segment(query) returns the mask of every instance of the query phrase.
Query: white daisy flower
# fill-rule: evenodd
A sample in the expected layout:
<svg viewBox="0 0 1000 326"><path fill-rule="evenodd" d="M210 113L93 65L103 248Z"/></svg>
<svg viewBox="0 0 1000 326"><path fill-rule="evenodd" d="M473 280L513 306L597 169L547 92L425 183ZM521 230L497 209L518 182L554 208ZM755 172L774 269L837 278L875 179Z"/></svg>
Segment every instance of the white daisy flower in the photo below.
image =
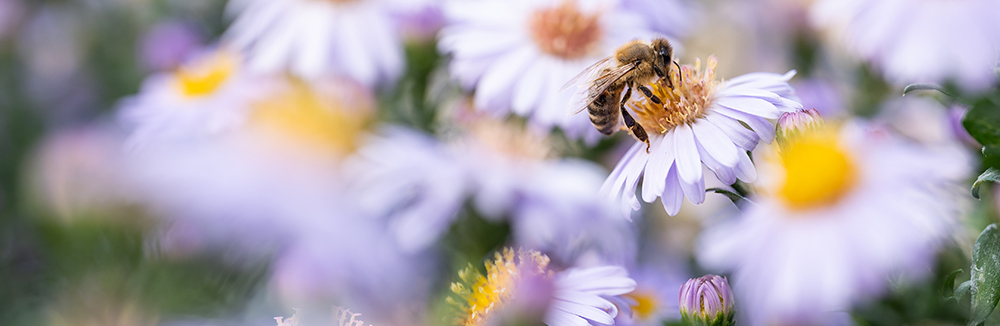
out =
<svg viewBox="0 0 1000 326"><path fill-rule="evenodd" d="M297 76L309 80L334 76L347 76L369 86L396 79L404 68L403 48L400 33L396 24L396 15L418 12L425 7L426 0L231 0L226 11L237 17L224 36L227 41L245 50L251 70L266 73L279 73L288 71Z"/></svg>
<svg viewBox="0 0 1000 326"><path fill-rule="evenodd" d="M760 194L741 216L710 227L704 231L697 250L699 261L706 267L731 273L737 300L750 325L827 324L838 322L854 305L882 294L892 277L915 278L930 271L937 251L948 238L958 209L960 190L950 193L948 186L957 186L968 171L968 157L959 146L922 147L897 138L883 129L851 124L841 128L804 125L777 148L758 156L761 169Z"/></svg>
<svg viewBox="0 0 1000 326"><path fill-rule="evenodd" d="M527 117L533 125L545 128L560 126L571 138L584 137L594 140L600 137L585 115L567 116L565 106L572 94L560 92L561 87L574 76L594 62L612 54L617 47L634 39L651 39L654 35L641 15L622 8L616 0L478 0L448 2L445 8L447 23L442 30L439 45L441 51L452 54L451 72L466 89L475 89L475 108L500 115L510 112Z"/></svg>
<svg viewBox="0 0 1000 326"><path fill-rule="evenodd" d="M414 251L425 249L442 236L459 216L459 212L469 199L478 213L493 221L509 220L515 242L519 245L552 253L558 259L574 256L582 248L591 248L620 260L635 249L629 224L615 215L612 207L596 196L604 173L597 165L581 160L569 159L557 160L550 157L551 149L547 139L522 128L489 119L470 123L468 131L445 143L404 128L390 128L361 148L349 174L357 177L356 183L363 199L362 205L375 215L386 217L400 245Z"/></svg>
<svg viewBox="0 0 1000 326"><path fill-rule="evenodd" d="M177 140L217 134L236 127L243 123L253 101L268 93L269 84L243 74L241 58L223 48L203 55L172 73L155 74L145 81L139 94L123 101L118 117L130 132L128 143L131 147L140 146L154 140Z"/></svg>
<svg viewBox="0 0 1000 326"><path fill-rule="evenodd" d="M942 83L954 80L959 86L972 90L983 90L997 84L996 70L1000 62L1000 21L996 20L1000 7L1000 2L992 0L961 0L957 1L911 0L828 0L815 3L810 16L816 25L832 29L847 44L849 49L881 70L889 80L900 85L921 82Z"/></svg>
<svg viewBox="0 0 1000 326"><path fill-rule="evenodd" d="M702 162L723 182L730 185L738 179L749 182L755 180L756 172L747 152L754 149L760 140L770 144L774 137L774 125L766 119L776 119L781 114L801 107L787 82L796 72L791 71L783 75L768 73L753 73L740 76L724 82L715 79L716 58L710 57L705 71L700 71L700 60L694 66L684 65L680 71L672 69L673 90L655 82L650 85L654 94L666 104L660 105L634 94L629 106L637 122L647 131L649 143L636 143L622 158L601 188L601 194L620 201L623 215L630 218L631 212L641 207L635 193L640 176L643 178L642 199L649 204L659 197L667 214L674 215L678 212L685 196L693 203L700 204L705 200L705 185Z"/></svg>
<svg viewBox="0 0 1000 326"><path fill-rule="evenodd" d="M456 296L448 298L448 302L458 307L459 313L456 323L465 326L487 326L511 301L524 299L518 296L532 291L521 291L520 283L531 277L538 277L552 280L551 297L546 299L548 306L543 318L544 323L549 326L578 325L613 325L619 309L611 300L620 300L619 296L632 291L635 287L635 281L629 278L625 269L618 266L602 266L583 268L576 268L555 272L548 268L549 258L535 251L519 251L515 257L513 249L505 248L502 255L496 252L494 261L486 261L486 275L480 274L471 266L459 273L462 282L453 283L451 287Z"/></svg>

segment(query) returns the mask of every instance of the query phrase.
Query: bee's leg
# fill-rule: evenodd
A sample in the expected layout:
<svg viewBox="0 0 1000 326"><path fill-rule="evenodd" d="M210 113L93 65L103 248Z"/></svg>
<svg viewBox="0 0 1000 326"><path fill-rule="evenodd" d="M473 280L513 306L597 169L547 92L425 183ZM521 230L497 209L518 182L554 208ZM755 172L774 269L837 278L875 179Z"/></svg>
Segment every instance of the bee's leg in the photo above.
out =
<svg viewBox="0 0 1000 326"><path fill-rule="evenodd" d="M659 97L653 94L651 90L647 87L644 85L638 85L637 88L642 92L645 97L649 99L654 103L660 105L664 104L663 103Z"/></svg>
<svg viewBox="0 0 1000 326"><path fill-rule="evenodd" d="M646 151L649 152L650 145L647 133L641 125L637 123L625 107L626 102L628 101L631 95L631 86L626 86L626 91L620 103L620 110L626 126L637 140L647 143L647 147Z"/></svg>
<svg viewBox="0 0 1000 326"><path fill-rule="evenodd" d="M654 71L661 81L665 81L667 87L668 87L673 90L673 85L672 81L658 66L654 65L653 66ZM658 103L656 104L662 104L660 103L656 102Z"/></svg>

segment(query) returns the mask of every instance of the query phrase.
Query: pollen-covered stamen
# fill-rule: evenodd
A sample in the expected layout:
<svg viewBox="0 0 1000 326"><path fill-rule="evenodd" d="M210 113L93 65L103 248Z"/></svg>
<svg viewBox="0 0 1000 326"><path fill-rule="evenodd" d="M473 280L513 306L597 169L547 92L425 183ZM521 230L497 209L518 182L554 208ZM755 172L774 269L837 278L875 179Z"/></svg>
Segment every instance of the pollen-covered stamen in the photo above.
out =
<svg viewBox="0 0 1000 326"><path fill-rule="evenodd" d="M672 68L669 77L674 88L668 87L666 82L658 80L648 85L654 95L660 99L661 105L641 95L634 95L628 105L635 114L636 119L648 132L665 133L679 125L693 123L696 119L704 117L711 104L715 91L720 82L715 79L715 69L718 61L712 55L708 60L705 70L701 72L701 62L697 59L694 66L686 65L681 66L680 70Z"/></svg>
<svg viewBox="0 0 1000 326"><path fill-rule="evenodd" d="M601 26L598 13L586 14L582 12L575 1L567 0L554 7L544 8L534 13L528 20L530 34L539 47L546 53L566 59L574 59L582 57L591 52L597 45L602 33Z"/></svg>
<svg viewBox="0 0 1000 326"><path fill-rule="evenodd" d="M548 257L536 251L530 250L518 250L516 257L513 249L505 248L502 253L496 253L494 260L485 262L486 275L481 275L471 265L458 273L462 282L451 283L451 291L456 295L446 298L448 302L458 308L459 314L455 321L456 325L471 326L478 326L485 325L492 312L501 308L512 300L516 293L518 282L525 276L531 275L552 276L547 269L549 261Z"/></svg>

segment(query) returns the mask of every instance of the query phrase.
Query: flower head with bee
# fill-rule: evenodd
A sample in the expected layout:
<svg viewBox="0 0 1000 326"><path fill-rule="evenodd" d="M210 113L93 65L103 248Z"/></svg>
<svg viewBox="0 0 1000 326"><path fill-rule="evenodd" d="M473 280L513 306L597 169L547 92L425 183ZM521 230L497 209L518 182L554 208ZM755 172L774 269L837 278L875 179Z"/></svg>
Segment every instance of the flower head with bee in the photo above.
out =
<svg viewBox="0 0 1000 326"><path fill-rule="evenodd" d="M769 144L775 137L774 125L767 119L776 119L782 114L802 107L787 81L796 73L791 71L783 75L771 73L750 73L723 82L715 78L717 59L709 57L705 69L701 71L701 62L670 70L670 82L654 82L649 85L651 96L634 95L625 107L634 113L636 123L648 133L648 143L639 142L633 145L617 165L602 187L601 193L621 202L623 214L629 218L631 211L641 208L635 193L640 177L643 177L642 199L649 204L659 196L664 208L671 215L678 213L685 195L692 203L699 204L705 200L705 185L702 162L724 183L733 184L736 180L753 181L756 177L756 172L747 151L753 150L761 140Z"/></svg>
<svg viewBox="0 0 1000 326"><path fill-rule="evenodd" d="M474 1L454 1L445 6L444 12L448 22L441 32L439 49L452 55L450 71L466 89L475 88L475 105L477 109L499 115L511 113L526 117L533 126L546 128L559 127L570 137L596 140L599 135L591 129L585 116L567 116L562 108L571 94L559 92L560 87L591 63L613 53L615 47L634 39L648 39L655 34L640 11L625 8L618 0L478 0ZM660 31L669 38L676 39L681 31ZM682 16L686 10L676 13Z"/></svg>

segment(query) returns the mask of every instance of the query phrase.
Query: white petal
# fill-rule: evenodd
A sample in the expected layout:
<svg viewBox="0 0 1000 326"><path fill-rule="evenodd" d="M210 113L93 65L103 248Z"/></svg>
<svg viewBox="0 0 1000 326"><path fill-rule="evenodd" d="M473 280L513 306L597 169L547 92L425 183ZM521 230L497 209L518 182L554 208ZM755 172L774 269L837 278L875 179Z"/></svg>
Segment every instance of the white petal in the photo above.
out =
<svg viewBox="0 0 1000 326"><path fill-rule="evenodd" d="M753 130L749 129L734 119L711 111L706 117L707 120L723 131L732 142L743 150L753 150L761 139Z"/></svg>
<svg viewBox="0 0 1000 326"><path fill-rule="evenodd" d="M534 59L530 56L534 53L530 47L523 46L512 52L504 55L491 65L484 74L477 87L474 100L477 107L486 108L492 110L505 110L510 102L509 94L505 94L514 86L516 80L520 77L524 70Z"/></svg>
<svg viewBox="0 0 1000 326"><path fill-rule="evenodd" d="M708 121L701 119L692 127L697 142L702 145L706 152L714 158L719 163L728 167L735 167L738 161L737 154L739 150L727 136L723 131Z"/></svg>
<svg viewBox="0 0 1000 326"><path fill-rule="evenodd" d="M757 175L757 173L753 164L751 160L746 152L740 152L740 161L736 168L736 176L741 180L747 182L755 182Z"/></svg>
<svg viewBox="0 0 1000 326"><path fill-rule="evenodd" d="M564 301L556 300L551 303L550 309L559 309L605 325L609 325L614 323L614 319L606 312L595 307L568 301Z"/></svg>
<svg viewBox="0 0 1000 326"><path fill-rule="evenodd" d="M693 184L698 182L702 177L702 172L701 163L693 133L689 126L682 124L674 129L674 139L675 159L678 169L680 180L684 183Z"/></svg>
<svg viewBox="0 0 1000 326"><path fill-rule="evenodd" d="M719 105L750 114L770 119L777 119L780 113L775 105L765 100L751 97L723 97L715 99L715 103Z"/></svg>
<svg viewBox="0 0 1000 326"><path fill-rule="evenodd" d="M680 211L684 196L677 175L676 167L672 165L669 169L664 183L665 187L660 198L665 211L671 216L675 215Z"/></svg>
<svg viewBox="0 0 1000 326"><path fill-rule="evenodd" d="M773 141L775 134L775 129L774 125L764 118L724 107L715 107L714 110L722 114L745 123L758 134L764 143L770 143Z"/></svg>

